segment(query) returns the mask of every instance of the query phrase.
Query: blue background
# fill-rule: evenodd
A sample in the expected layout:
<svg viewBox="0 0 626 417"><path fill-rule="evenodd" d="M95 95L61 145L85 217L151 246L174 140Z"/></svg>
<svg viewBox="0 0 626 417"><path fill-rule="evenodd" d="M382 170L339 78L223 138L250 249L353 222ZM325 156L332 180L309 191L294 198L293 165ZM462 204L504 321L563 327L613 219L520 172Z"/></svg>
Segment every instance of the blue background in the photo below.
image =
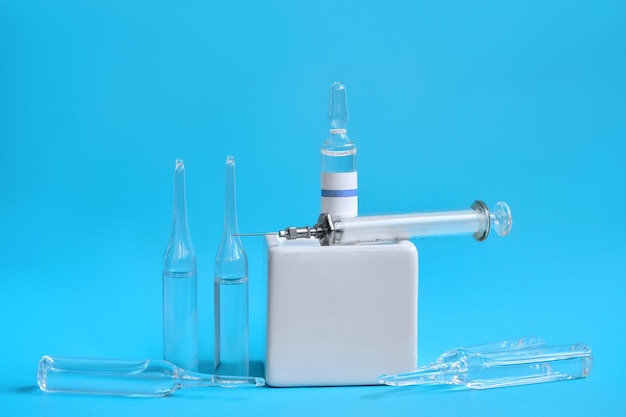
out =
<svg viewBox="0 0 626 417"><path fill-rule="evenodd" d="M376 2L314 1L70 1L0 0L0 193L2 285L0 297L0 416L134 415L452 415L616 415L626 413L623 390L626 302L624 221L626 165L626 3L619 1L422 1ZM475 199L508 201L514 213L514 231L505 239L494 236L479 245L468 237L419 240L419 363L426 364L447 348L531 334L541 335L551 344L586 342L595 350L595 369L586 380L486 391L441 392L371 387L235 390L201 389L181 392L162 400L43 394L35 386L36 361L44 354L87 357L158 358L161 354L161 265L171 223L174 158L184 158L187 166L188 216L198 260L202 343L212 344L212 268L222 226L225 156L237 157L239 220L241 231L262 231L315 222L319 209L319 147L327 135L328 86L335 80L347 85L351 118L348 132L359 148L360 214L467 208ZM266 282L263 240L245 239L250 265L252 359L263 359Z"/></svg>

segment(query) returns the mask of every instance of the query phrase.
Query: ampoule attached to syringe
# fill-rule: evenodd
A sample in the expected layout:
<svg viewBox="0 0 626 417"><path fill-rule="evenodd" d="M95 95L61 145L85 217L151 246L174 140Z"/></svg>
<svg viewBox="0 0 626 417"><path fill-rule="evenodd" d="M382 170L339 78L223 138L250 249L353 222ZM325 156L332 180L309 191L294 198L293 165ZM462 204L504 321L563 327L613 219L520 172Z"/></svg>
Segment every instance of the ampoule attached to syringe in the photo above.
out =
<svg viewBox="0 0 626 417"><path fill-rule="evenodd" d="M346 244L389 242L421 237L470 234L478 241L486 240L492 228L501 236L506 236L510 232L512 225L512 217L508 204L499 201L492 213L484 202L475 200L470 209L465 210L373 216L364 216L352 218L342 218L323 212L314 226L296 227L289 227L278 232L278 236L289 240L309 238L317 238L323 246Z"/></svg>

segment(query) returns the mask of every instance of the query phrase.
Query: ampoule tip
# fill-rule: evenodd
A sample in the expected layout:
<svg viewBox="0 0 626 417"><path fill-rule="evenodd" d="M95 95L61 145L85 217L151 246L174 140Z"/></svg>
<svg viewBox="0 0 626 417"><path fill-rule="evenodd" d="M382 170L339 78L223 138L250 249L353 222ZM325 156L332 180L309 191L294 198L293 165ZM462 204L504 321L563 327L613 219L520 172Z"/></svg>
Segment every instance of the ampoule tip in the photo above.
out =
<svg viewBox="0 0 626 417"><path fill-rule="evenodd" d="M330 88L330 97L328 118L331 129L341 129L345 131L348 121L348 110L346 90L345 86L339 82L334 82Z"/></svg>

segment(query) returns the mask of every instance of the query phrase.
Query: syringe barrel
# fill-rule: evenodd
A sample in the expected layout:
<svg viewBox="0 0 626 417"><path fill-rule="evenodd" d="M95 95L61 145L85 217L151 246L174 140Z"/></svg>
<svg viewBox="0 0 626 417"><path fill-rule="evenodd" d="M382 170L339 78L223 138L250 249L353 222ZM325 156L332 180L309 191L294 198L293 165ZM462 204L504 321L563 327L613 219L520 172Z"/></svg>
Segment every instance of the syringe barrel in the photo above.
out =
<svg viewBox="0 0 626 417"><path fill-rule="evenodd" d="M483 202L475 202L471 209L454 211L374 216L369 216L341 219L334 219L335 235L330 244L348 244L404 240L415 237L421 237L471 234L478 240L483 240L489 234L490 222L489 210Z"/></svg>

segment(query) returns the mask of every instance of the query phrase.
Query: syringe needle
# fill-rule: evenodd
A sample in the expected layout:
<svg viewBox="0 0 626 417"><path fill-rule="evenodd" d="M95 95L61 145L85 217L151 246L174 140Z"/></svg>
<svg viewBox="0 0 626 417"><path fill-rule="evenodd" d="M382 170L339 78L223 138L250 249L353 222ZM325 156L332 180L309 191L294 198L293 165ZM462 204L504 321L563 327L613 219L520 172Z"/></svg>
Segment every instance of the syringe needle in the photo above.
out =
<svg viewBox="0 0 626 417"><path fill-rule="evenodd" d="M261 236L272 235L276 235L279 233L277 232L254 232L252 233L241 233L233 234L233 236Z"/></svg>

